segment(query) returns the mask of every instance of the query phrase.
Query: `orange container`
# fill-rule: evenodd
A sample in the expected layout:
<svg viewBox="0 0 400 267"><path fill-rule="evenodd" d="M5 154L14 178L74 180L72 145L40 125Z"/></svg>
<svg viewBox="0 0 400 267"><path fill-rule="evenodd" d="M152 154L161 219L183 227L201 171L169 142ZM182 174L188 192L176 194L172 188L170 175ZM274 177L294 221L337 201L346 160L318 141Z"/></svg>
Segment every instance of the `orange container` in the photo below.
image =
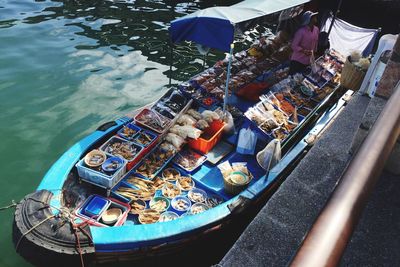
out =
<svg viewBox="0 0 400 267"><path fill-rule="evenodd" d="M222 136L222 132L225 125L226 124L222 121L218 120L214 120L210 125L209 127L205 129L203 133L199 138L195 140L191 140L188 142L189 146L190 147L204 154L208 153L218 142L221 138Z"/></svg>

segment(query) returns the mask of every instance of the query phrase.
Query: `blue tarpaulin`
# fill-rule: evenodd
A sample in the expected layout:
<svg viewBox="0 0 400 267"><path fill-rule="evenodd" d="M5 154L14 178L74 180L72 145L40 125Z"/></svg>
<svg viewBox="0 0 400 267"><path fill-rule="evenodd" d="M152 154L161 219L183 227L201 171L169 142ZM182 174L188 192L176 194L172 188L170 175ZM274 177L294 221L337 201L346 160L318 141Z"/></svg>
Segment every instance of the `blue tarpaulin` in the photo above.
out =
<svg viewBox="0 0 400 267"><path fill-rule="evenodd" d="M185 40L190 41L223 51L230 51L230 44L234 41L235 27L240 23L248 21L294 7L310 1L308 0L246 0L237 4L226 7L213 7L197 11L193 13L177 19L171 22L170 33L173 42L178 43Z"/></svg>

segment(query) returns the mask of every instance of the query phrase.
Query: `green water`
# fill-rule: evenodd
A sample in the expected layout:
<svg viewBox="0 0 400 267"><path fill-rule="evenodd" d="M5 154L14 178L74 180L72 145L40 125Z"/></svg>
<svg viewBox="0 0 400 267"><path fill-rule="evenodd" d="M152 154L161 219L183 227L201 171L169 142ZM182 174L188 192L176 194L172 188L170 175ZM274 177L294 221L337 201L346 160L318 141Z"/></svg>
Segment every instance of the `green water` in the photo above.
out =
<svg viewBox="0 0 400 267"><path fill-rule="evenodd" d="M212 5L229 5L239 1L197 1L193 2L144 0L110 1L62 1L0 0L0 167L1 171L0 188L0 206L8 205L13 200L18 201L25 195L35 190L45 173L63 152L80 139L94 130L103 123L120 117L136 108L155 100L167 90L170 77L174 85L203 70L202 59L193 46L177 46L173 54L173 69L170 73L171 50L168 41L168 23L175 18ZM30 266L14 250L11 240L13 209L0 212L0 266ZM208 57L206 67L223 57L221 53L212 52Z"/></svg>

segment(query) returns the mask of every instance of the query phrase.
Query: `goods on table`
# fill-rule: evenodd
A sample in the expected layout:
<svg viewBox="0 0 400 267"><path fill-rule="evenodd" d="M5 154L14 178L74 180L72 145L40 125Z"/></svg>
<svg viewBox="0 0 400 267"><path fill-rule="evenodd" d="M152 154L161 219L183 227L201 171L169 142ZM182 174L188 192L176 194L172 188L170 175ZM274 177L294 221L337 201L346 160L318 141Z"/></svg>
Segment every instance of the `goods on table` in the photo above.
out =
<svg viewBox="0 0 400 267"><path fill-rule="evenodd" d="M139 215L138 219L140 223L145 224L149 224L154 223L158 221L160 217L160 213L157 211L152 209L148 209L143 211L139 214Z"/></svg>
<svg viewBox="0 0 400 267"><path fill-rule="evenodd" d="M179 166L189 172L193 171L194 170L202 164L206 159L206 157L198 153L197 153L190 149L188 149L182 151L178 153L174 159L174 162Z"/></svg>
<svg viewBox="0 0 400 267"><path fill-rule="evenodd" d="M168 183L165 183L162 189L162 195L168 198L173 198L181 194L181 190L175 185L171 183L167 182Z"/></svg>

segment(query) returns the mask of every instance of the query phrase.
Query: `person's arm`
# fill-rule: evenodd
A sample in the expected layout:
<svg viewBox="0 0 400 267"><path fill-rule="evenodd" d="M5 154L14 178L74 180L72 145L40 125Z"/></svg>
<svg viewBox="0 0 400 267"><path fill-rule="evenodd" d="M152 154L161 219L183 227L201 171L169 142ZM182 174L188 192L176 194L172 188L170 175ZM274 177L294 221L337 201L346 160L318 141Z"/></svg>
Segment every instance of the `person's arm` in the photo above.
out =
<svg viewBox="0 0 400 267"><path fill-rule="evenodd" d="M302 30L298 30L295 34L293 39L291 47L293 51L299 53L303 53L303 47L301 47L300 42L301 44L302 37L303 35Z"/></svg>
<svg viewBox="0 0 400 267"><path fill-rule="evenodd" d="M318 27L314 26L315 27L317 32L316 37L315 46L314 47L314 51L317 51L318 49L318 44L320 31L319 31Z"/></svg>

